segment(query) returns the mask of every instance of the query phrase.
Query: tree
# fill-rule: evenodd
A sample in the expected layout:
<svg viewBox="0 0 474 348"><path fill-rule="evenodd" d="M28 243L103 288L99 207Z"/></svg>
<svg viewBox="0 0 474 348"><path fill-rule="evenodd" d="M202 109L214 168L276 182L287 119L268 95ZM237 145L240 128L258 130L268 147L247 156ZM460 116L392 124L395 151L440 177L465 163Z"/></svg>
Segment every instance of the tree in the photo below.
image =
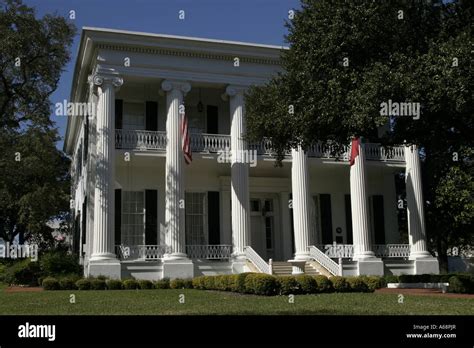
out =
<svg viewBox="0 0 474 348"><path fill-rule="evenodd" d="M248 139L252 141L267 137L272 140L280 161L284 152L297 145L307 146L317 141L347 144L352 136L361 136L388 146L405 142L418 144L423 154L424 194L427 201L427 221L429 237L442 260L441 265L445 268L446 248L450 246L471 246L474 217L472 182L473 119L472 114L472 70L470 62L472 4L466 0L444 4L440 1L424 2L360 2L303 0L293 20L286 23L289 33L286 38L291 47L282 54L283 72L263 86L253 87L246 96ZM381 103L389 100L421 103L421 116L417 121L407 117L388 117L381 114ZM378 130L384 125L388 131L381 135ZM459 198L461 204L449 206ZM294 109L294 115L289 112L290 104ZM455 152L458 160L453 161ZM447 190L455 187L458 191Z"/></svg>
<svg viewBox="0 0 474 348"><path fill-rule="evenodd" d="M40 19L36 19L34 10L25 5L19 0L0 0L0 190L0 238L10 242L19 234L20 240L33 238L38 241L54 243L47 222L54 218L59 218L67 214L69 207L69 176L68 171L69 159L54 146L59 139L57 131L50 118L51 107L49 97L56 90L63 67L70 58L69 51L75 31L74 26L61 17L54 15L46 15Z"/></svg>

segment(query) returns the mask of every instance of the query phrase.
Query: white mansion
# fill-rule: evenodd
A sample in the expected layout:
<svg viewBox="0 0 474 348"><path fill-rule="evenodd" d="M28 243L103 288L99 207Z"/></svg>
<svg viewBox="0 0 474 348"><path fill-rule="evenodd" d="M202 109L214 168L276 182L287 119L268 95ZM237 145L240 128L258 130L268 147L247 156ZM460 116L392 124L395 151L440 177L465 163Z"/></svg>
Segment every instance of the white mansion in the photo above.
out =
<svg viewBox="0 0 474 348"><path fill-rule="evenodd" d="M245 89L252 85L264 83L280 70L279 55L285 47L94 28L83 28L73 80L70 102L93 105L87 115L68 117L64 149L73 159L72 171L73 183L72 191L76 250L80 253L86 275L104 275L116 278L132 277L147 279L190 277L206 274L225 274L249 271L277 274L321 273L331 275L438 273L438 261L428 252L424 219L419 157L417 146L404 146L386 149L375 143L354 142L340 158L334 158L327 144L315 144L308 149L295 149L286 155L282 167L275 167L275 158L270 140L255 144L245 142ZM397 194L394 175L406 171L408 235L404 241L399 230ZM180 109L183 104L188 122L193 161L188 165L184 162ZM241 154L257 154L252 164ZM231 156L223 162L221 154L230 150ZM353 163L348 163L351 152L357 154Z"/></svg>

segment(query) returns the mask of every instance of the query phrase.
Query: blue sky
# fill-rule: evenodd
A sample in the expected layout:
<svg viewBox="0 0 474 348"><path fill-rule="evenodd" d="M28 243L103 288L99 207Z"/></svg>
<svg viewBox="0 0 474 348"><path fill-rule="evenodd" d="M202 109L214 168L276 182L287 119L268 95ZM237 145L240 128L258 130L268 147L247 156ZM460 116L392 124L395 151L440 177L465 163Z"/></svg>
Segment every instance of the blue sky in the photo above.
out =
<svg viewBox="0 0 474 348"><path fill-rule="evenodd" d="M46 13L54 13L69 18L69 12L74 9L76 16L75 20L71 20L77 27L78 31L71 49L72 58L65 68L58 88L51 98L52 103L61 102L69 99L74 63L76 59L80 35L82 27L88 26L188 36L252 42L266 44L281 45L285 44L284 37L286 30L284 23L290 9L299 7L299 0L24 0L24 3L35 8L37 16L41 17ZM51 117L59 129L60 136L64 136L67 118L55 116L52 112ZM185 10L185 20L179 20L178 15L180 10ZM57 144L62 150L62 140Z"/></svg>

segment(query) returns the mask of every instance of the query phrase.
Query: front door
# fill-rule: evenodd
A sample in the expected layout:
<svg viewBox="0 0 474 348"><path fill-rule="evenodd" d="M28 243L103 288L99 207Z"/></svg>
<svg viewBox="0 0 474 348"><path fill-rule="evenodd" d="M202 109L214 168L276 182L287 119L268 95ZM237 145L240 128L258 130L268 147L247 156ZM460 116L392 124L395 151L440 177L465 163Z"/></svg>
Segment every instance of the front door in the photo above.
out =
<svg viewBox="0 0 474 348"><path fill-rule="evenodd" d="M275 220L276 218L275 213L276 199L268 196L262 196L258 197L252 197L250 201L251 221L251 247L265 260L275 257Z"/></svg>

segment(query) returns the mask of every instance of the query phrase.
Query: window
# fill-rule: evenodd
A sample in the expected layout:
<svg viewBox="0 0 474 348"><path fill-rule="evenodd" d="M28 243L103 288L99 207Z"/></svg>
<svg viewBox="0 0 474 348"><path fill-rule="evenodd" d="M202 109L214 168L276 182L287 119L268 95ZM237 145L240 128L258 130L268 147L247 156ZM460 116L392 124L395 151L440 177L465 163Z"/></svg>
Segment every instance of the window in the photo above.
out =
<svg viewBox="0 0 474 348"><path fill-rule="evenodd" d="M205 230L205 216L206 218L205 205L206 193L188 192L186 195L185 203L186 217L186 244L191 245L207 245L207 237L204 232Z"/></svg>
<svg viewBox="0 0 474 348"><path fill-rule="evenodd" d="M122 244L127 245L145 245L144 238L145 225L144 214L144 191L123 191L122 196Z"/></svg>
<svg viewBox="0 0 474 348"><path fill-rule="evenodd" d="M123 129L136 130L145 130L145 104L136 102L124 102L123 105L124 110L123 115Z"/></svg>

